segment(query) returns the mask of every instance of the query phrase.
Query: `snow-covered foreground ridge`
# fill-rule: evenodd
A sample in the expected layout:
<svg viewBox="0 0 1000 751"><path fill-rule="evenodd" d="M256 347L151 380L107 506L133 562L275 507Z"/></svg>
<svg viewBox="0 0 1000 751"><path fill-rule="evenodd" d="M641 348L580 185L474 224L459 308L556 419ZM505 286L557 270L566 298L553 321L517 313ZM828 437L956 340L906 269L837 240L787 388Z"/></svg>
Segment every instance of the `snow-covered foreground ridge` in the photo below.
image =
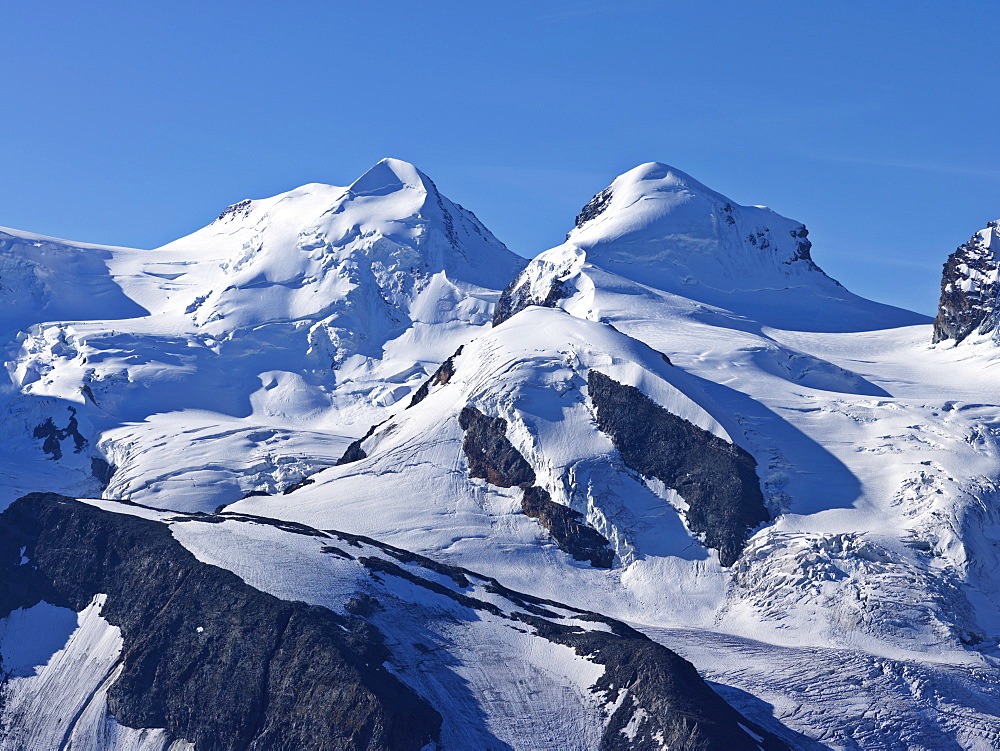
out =
<svg viewBox="0 0 1000 751"><path fill-rule="evenodd" d="M761 207L743 207L673 168L653 162L624 173L583 208L565 242L527 263L410 164L385 159L347 188L311 184L270 199L239 202L193 235L151 251L74 244L11 230L0 230L0 326L9 381L2 391L2 508L30 491L109 499L84 503L115 520L131 514L169 532L200 561L237 575L250 589L238 619L262 619L259 609L298 600L376 629L349 650L387 649L391 656L355 669L385 733L337 740L353 748L699 748L786 744L794 748L993 748L1000 745L998 434L997 352L992 336L991 226L952 256L936 333L925 317L856 297L820 270L804 226ZM45 736L99 748L264 747L283 730L224 692L223 641L201 646L211 658L194 683L164 678L152 703L129 699L132 643L153 655L198 643L134 641L130 614L107 588L84 591L49 563L32 603L8 585L2 657L9 676L6 744L24 746L22 715L51 700L75 720L36 727ZM682 707L670 698L673 678L610 679L605 657L634 662L650 648L634 638L597 648L608 621L626 622L694 662L738 714L721 730L710 692ZM218 687L218 711L174 717L189 690ZM317 703L281 705L311 728L327 689L310 682ZM80 541L120 524L74 511ZM38 540L10 547L10 566L32 570ZM165 612L190 625L194 605L186 595ZM52 632L51 644L22 643L32 623ZM15 506L20 524L48 505ZM495 584L462 584L448 569ZM525 602L551 610L545 625ZM831 708L828 695L852 697ZM605 619L578 623L583 611Z"/></svg>

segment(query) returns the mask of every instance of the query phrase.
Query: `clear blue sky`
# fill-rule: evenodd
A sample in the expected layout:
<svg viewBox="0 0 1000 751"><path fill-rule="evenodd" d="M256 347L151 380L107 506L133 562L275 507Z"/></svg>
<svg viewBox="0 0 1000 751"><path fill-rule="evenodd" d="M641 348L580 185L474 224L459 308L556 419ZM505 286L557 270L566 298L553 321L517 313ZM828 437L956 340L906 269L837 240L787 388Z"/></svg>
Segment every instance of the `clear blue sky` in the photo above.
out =
<svg viewBox="0 0 1000 751"><path fill-rule="evenodd" d="M941 265L955 246L1000 213L1000 65L995 42L996 2L857 2L635 1L433 2L240 2L90 3L56 1L0 4L0 225L85 241L153 248L210 222L223 207L243 198L269 196L307 182L348 183L384 155L415 162L448 196L470 208L512 249L528 257L560 241L581 206L616 175L645 160L670 163L742 204L763 204L809 225L819 265L860 294L930 313L935 307Z"/></svg>

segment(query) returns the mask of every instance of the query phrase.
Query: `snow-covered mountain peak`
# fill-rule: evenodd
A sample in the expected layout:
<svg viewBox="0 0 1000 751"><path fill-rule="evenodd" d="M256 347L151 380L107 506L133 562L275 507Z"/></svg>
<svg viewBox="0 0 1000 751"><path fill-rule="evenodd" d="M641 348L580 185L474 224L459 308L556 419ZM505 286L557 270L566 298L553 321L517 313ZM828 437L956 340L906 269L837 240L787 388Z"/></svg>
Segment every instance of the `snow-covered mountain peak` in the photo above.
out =
<svg viewBox="0 0 1000 751"><path fill-rule="evenodd" d="M246 419L250 435L278 435L274 430L300 431L304 423L327 432L306 452L281 447L281 460L263 459L267 487L279 487L341 456L340 433L380 420L397 401L410 395L445 358L489 325L500 291L527 263L501 243L469 212L446 198L413 165L384 159L348 188L312 183L269 198L238 201L204 228L152 251L67 243L24 233L0 231L0 343L26 415L14 431L28 435L52 418L90 450L76 454L71 447L61 461L86 474L96 446L119 466L114 493L129 495L161 483L161 472L141 460L178 418L185 422L171 475L203 471L189 440L191 426ZM113 433L120 423L148 420L149 434ZM217 479L211 484L231 501L246 490ZM206 409L205 421L179 415L190 409ZM33 439L24 445L32 456L39 453Z"/></svg>
<svg viewBox="0 0 1000 751"><path fill-rule="evenodd" d="M413 165L404 161L392 158L384 158L351 184L349 191L355 195L386 195L407 188L427 193L437 193L436 188L431 180Z"/></svg>
<svg viewBox="0 0 1000 751"><path fill-rule="evenodd" d="M293 321L324 319L336 312L349 315L359 331L393 330L420 305L418 297L440 275L442 282L496 290L502 288L524 264L466 210L441 195L432 181L410 163L384 158L347 188L310 184L268 199L242 201L227 208L214 223L155 252L159 257L173 256L172 263L188 290L183 296L171 291L170 306L184 299L183 311L200 327L208 327L213 332L280 320ZM197 274L191 266L203 266Z"/></svg>
<svg viewBox="0 0 1000 751"><path fill-rule="evenodd" d="M763 207L739 205L682 172L662 163L652 162L638 166L618 177L585 206L566 240L586 250L590 261L640 282L667 289L683 284L698 283L725 290L750 289L774 285L774 275L788 276L790 271L818 272L810 257L810 247L805 226Z"/></svg>
<svg viewBox="0 0 1000 751"><path fill-rule="evenodd" d="M742 206L677 169L651 161L620 175L583 207L564 244L539 254L509 287L498 305L495 322L502 321L528 305L558 305L586 318L613 320L606 293L614 288L632 298L666 294L684 308L692 302L712 305L772 327L802 327L806 330L864 330L925 322L922 316L859 298L829 277L813 262L806 226L762 206Z"/></svg>
<svg viewBox="0 0 1000 751"><path fill-rule="evenodd" d="M661 162L649 162L640 165L615 178L606 190L599 192L577 217L576 228L571 234L578 233L584 226L600 219L605 220L627 210L639 201L657 200L669 202L672 207L687 201L697 200L699 196L707 196L724 203L727 199L685 173Z"/></svg>

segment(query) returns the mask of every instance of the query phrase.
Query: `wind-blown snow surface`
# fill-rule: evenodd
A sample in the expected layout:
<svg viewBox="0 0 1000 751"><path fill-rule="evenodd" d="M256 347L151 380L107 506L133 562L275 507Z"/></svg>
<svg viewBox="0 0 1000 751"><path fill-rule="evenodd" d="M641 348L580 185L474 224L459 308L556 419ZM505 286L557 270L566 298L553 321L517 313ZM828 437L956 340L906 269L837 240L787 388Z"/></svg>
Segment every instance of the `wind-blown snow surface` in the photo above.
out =
<svg viewBox="0 0 1000 751"><path fill-rule="evenodd" d="M988 338L932 347L929 319L854 296L816 267L803 225L761 207L742 207L664 164L646 164L619 177L583 210L565 244L541 254L526 269L468 213L449 202L416 169L390 159L347 189L310 185L272 199L235 205L207 228L156 251L92 248L8 231L0 257L17 279L0 292L10 303L4 478L9 500L31 489L85 495L94 491L91 458L99 454L118 467L104 495L178 509L242 511L354 532L494 576L508 586L634 622L705 669L724 696L766 728L777 722L829 748L991 748L1000 743L998 569L999 353ZM686 501L663 483L630 470L597 423L586 380L592 370L638 388L661 407L753 455L772 521L754 530L741 557L728 569L686 524ZM520 492L470 478L458 416L467 405L506 422L506 435L554 501L576 509L616 552L610 571L572 559L520 505ZM89 317L59 259L77 258L98 311ZM431 385L427 397L407 410L412 392L461 345L451 375ZM826 686L867 697L830 708L821 692ZM359 461L332 466L372 424ZM63 454L55 461L41 451L45 441Z"/></svg>

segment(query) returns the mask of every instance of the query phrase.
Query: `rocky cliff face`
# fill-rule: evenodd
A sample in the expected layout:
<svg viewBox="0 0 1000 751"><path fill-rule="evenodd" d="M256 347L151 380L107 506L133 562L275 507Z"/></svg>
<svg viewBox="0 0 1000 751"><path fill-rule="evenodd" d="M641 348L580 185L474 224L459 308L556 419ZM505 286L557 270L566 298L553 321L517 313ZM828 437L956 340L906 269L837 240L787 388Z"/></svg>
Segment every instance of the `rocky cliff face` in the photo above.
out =
<svg viewBox="0 0 1000 751"><path fill-rule="evenodd" d="M535 519L547 530L558 547L578 560L588 560L594 567L609 568L614 560L614 552L609 546L609 541L585 522L581 513L551 500L550 494L544 489L535 485L536 475L531 466L506 437L507 422L502 418L491 418L468 406L461 411L459 422L465 433L463 449L469 464L470 476L481 478L493 485L506 488L517 486L522 489L522 509L526 515Z"/></svg>
<svg viewBox="0 0 1000 751"><path fill-rule="evenodd" d="M598 426L611 437L625 464L646 477L654 477L678 492L687 503L686 517L689 528L703 539L706 546L718 550L722 565L731 566L741 553L750 530L769 519L756 473L756 462L746 451L723 440L662 408L634 387L621 384L595 370L590 370L588 382L589 395L596 408Z"/></svg>
<svg viewBox="0 0 1000 751"><path fill-rule="evenodd" d="M568 296L564 280L557 278L552 278L545 289L540 294L532 288L532 274L522 270L503 291L495 309L493 320L493 326L499 325L517 313L532 305L544 307L555 307L558 301Z"/></svg>
<svg viewBox="0 0 1000 751"><path fill-rule="evenodd" d="M118 722L131 728L165 728L172 738L190 740L199 751L227 751L246 748L351 749L420 749L440 735L441 716L382 666L389 655L380 632L363 619L340 616L325 608L284 601L253 588L229 571L199 561L173 538L167 526L151 520L101 510L75 500L51 494L31 494L14 503L0 518L0 616L44 602L81 612L98 595L106 595L101 617L120 629L124 641L119 673L108 689L107 707Z"/></svg>
<svg viewBox="0 0 1000 751"><path fill-rule="evenodd" d="M997 327L997 298L1000 291L996 250L1000 248L1000 221L992 221L951 254L944 265L941 286L941 295L934 324L932 342L936 343L951 339L958 343L974 332L985 334L995 331Z"/></svg>

